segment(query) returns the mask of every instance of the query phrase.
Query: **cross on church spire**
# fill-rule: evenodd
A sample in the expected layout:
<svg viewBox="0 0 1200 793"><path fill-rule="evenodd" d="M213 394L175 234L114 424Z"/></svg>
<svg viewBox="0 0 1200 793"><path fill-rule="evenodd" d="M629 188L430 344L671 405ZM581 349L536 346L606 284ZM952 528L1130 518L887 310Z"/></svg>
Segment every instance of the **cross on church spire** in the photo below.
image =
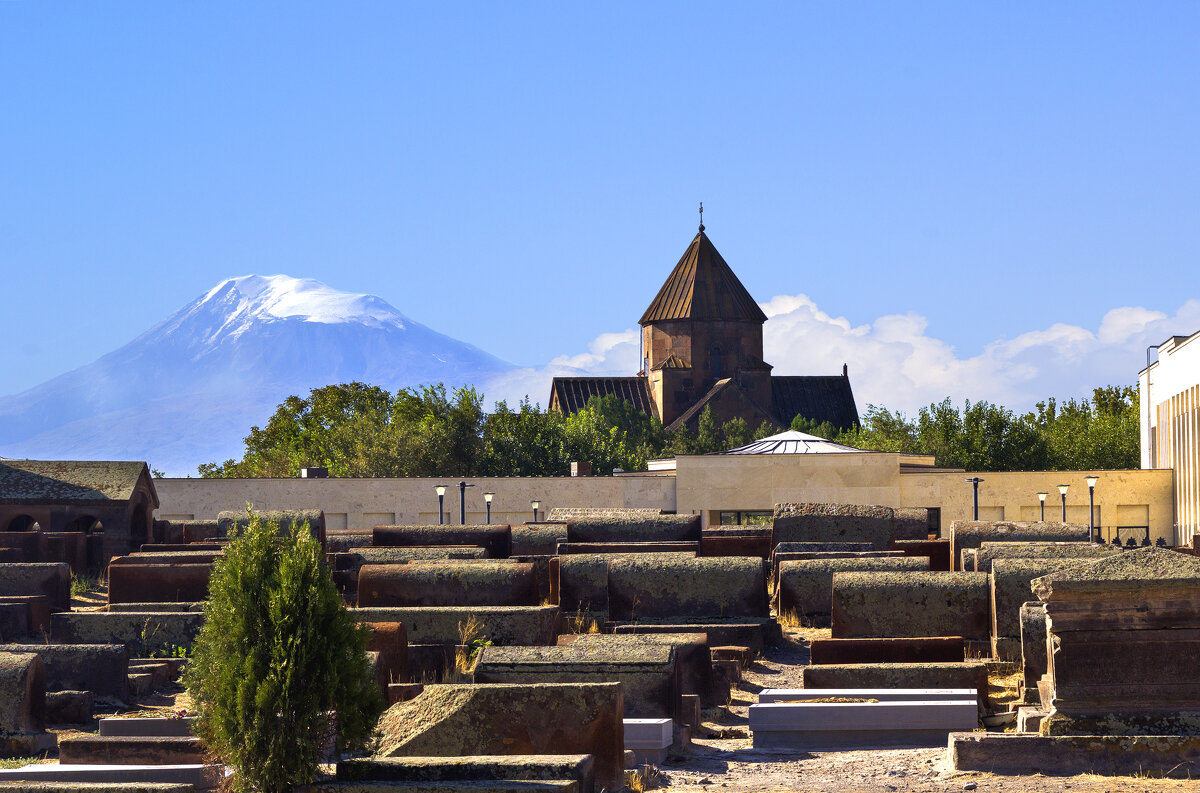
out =
<svg viewBox="0 0 1200 793"><path fill-rule="evenodd" d="M703 204L704 203L700 202L699 209L700 220L699 229L700 232L703 232L705 229L703 222Z"/></svg>

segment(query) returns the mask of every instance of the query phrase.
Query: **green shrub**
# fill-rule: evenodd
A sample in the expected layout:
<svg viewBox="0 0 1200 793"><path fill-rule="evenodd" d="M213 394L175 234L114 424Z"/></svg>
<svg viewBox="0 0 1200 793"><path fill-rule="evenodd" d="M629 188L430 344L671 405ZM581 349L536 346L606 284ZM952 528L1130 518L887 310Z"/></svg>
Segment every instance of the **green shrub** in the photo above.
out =
<svg viewBox="0 0 1200 793"><path fill-rule="evenodd" d="M184 679L199 717L196 732L213 752L235 770L230 785L237 791L282 792L313 781L323 747L334 736L341 750L359 751L368 744L382 706L381 694L366 654L367 632L358 626L342 602L322 557L321 547L308 531L294 526L284 531L252 514L248 526L234 533L222 559L216 561L205 606L206 621L195 641Z"/></svg>

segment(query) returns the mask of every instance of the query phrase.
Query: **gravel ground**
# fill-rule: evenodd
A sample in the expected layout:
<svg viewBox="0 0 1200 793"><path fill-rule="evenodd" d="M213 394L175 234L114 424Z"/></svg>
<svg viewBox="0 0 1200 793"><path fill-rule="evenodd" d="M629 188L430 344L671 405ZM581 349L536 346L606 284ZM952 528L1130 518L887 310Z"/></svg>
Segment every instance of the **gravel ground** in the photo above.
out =
<svg viewBox="0 0 1200 793"><path fill-rule="evenodd" d="M728 709L719 722L719 729L731 737L694 739L688 755L668 760L650 783L680 791L706 791L710 793L733 793L767 791L870 793L928 793L967 790L1027 793L1046 791L1071 791L1077 793L1152 791L1198 791L1200 786L1196 781L1084 775L1053 777L1039 775L1008 776L985 773L952 771L946 761L947 749L878 749L836 752L813 752L754 749L747 735L748 706L756 700L757 692L764 688L799 687L799 670L808 660L807 639L829 634L827 630L788 631L787 642L781 648L771 648L748 670Z"/></svg>

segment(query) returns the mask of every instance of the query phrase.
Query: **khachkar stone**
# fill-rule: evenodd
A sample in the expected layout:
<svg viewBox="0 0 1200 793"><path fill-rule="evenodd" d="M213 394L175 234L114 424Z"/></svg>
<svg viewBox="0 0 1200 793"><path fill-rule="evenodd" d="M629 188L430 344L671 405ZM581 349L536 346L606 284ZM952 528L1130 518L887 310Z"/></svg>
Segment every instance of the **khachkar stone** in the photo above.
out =
<svg viewBox="0 0 1200 793"><path fill-rule="evenodd" d="M1083 566L1073 567L1033 580L1032 588L1046 608L1050 679L1053 689L1051 709L1039 728L1042 735L1200 735L1200 593L1200 558L1149 546Z"/></svg>

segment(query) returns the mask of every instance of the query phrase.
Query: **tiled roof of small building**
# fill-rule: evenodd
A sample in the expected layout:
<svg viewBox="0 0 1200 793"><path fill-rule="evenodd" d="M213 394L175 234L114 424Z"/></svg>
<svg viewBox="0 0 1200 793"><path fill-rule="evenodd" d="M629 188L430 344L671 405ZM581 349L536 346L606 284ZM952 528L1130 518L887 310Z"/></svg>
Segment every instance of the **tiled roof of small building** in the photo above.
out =
<svg viewBox="0 0 1200 793"><path fill-rule="evenodd" d="M70 461L0 460L0 502L34 502L127 501L131 499L140 478L147 469L145 462L129 461Z"/></svg>
<svg viewBox="0 0 1200 793"><path fill-rule="evenodd" d="M653 405L643 377L555 377L552 384L549 409L557 410L565 414L572 414L584 408L591 397L613 395L632 404L638 409L648 414L653 414Z"/></svg>
<svg viewBox="0 0 1200 793"><path fill-rule="evenodd" d="M677 356L672 352L667 358L650 368L655 371L665 369L690 369L691 365L687 362Z"/></svg>
<svg viewBox="0 0 1200 793"><path fill-rule="evenodd" d="M689 319L765 322L766 316L705 234L702 225L699 231L640 320L641 325L662 320Z"/></svg>
<svg viewBox="0 0 1200 793"><path fill-rule="evenodd" d="M817 423L828 422L838 429L848 429L858 422L858 415L853 393L847 376L775 376L771 378L773 409L781 426L788 427L797 414Z"/></svg>

